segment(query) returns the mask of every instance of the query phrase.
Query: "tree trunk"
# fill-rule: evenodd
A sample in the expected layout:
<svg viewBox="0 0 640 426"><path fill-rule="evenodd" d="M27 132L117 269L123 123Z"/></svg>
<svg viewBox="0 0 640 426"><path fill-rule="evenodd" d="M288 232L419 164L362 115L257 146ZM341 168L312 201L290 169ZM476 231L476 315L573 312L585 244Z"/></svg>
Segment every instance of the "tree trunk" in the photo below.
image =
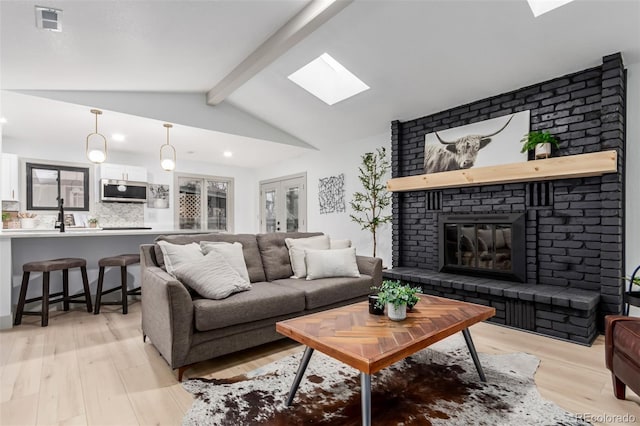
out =
<svg viewBox="0 0 640 426"><path fill-rule="evenodd" d="M374 230L372 231L373 237L373 257L376 257L376 250L377 244L376 235L376 231Z"/></svg>

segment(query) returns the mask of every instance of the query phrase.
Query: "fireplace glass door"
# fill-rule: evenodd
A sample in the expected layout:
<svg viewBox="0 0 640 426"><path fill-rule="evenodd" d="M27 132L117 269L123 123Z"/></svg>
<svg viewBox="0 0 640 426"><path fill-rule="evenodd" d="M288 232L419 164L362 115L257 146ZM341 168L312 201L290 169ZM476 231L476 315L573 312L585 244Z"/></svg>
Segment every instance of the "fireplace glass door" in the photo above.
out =
<svg viewBox="0 0 640 426"><path fill-rule="evenodd" d="M517 271L523 265L524 255L524 245L522 219L512 222L508 220L502 223L495 221L486 221L455 217L442 222L441 265L443 271L476 273L483 275L492 275L498 277L523 279L523 275ZM513 237L514 231L517 236L514 242Z"/></svg>
<svg viewBox="0 0 640 426"><path fill-rule="evenodd" d="M481 269L511 271L511 226L507 224L445 224L446 241L445 264Z"/></svg>

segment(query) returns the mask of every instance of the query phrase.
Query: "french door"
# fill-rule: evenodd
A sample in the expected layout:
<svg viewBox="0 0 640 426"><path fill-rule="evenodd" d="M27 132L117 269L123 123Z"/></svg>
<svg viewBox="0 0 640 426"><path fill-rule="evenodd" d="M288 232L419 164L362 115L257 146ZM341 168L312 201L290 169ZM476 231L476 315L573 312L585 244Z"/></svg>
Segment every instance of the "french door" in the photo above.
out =
<svg viewBox="0 0 640 426"><path fill-rule="evenodd" d="M273 232L287 232L306 231L306 174L303 174L264 181L260 183L260 228L262 233Z"/></svg>

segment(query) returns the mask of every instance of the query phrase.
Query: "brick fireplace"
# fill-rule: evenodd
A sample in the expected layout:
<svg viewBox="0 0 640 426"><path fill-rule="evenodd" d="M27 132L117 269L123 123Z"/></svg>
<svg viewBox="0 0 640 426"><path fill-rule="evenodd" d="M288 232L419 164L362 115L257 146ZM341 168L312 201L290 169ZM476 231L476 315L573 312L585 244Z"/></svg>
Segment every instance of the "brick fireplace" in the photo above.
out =
<svg viewBox="0 0 640 426"><path fill-rule="evenodd" d="M621 312L624 268L624 227L625 71L620 53L603 58L602 65L410 121L392 123L392 177L401 177L423 174L425 134L526 110L531 110L531 130L547 130L560 140L560 148L553 153L554 157L612 150L617 152L618 172L589 177L399 192L393 194L393 268L385 273L385 277L402 279L422 286L425 292L495 306L498 313L493 321L572 341L588 344L594 339L605 315ZM521 217L524 237L522 262L516 275L487 274L488 265L504 269L507 265L502 220L487 221L497 225L476 227L456 225L456 239L463 232L473 236L468 244L475 252L458 248L454 258L458 266L471 266L471 270L445 267L447 228L444 224L455 215L501 216ZM493 242L487 246L483 239L490 234Z"/></svg>

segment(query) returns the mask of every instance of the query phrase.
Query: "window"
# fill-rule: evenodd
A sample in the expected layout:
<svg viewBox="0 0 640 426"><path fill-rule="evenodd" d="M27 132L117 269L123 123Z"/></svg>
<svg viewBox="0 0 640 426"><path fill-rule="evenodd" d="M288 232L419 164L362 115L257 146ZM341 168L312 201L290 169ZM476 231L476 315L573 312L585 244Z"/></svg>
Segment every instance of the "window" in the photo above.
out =
<svg viewBox="0 0 640 426"><path fill-rule="evenodd" d="M89 168L84 168L44 164L26 163L27 183L27 210L56 210L58 206L58 199L63 198L65 210L74 211L89 211Z"/></svg>
<svg viewBox="0 0 640 426"><path fill-rule="evenodd" d="M176 195L177 199L176 221L180 229L187 229L212 231L233 232L233 179L226 177L200 176L193 175L176 175L177 187Z"/></svg>

